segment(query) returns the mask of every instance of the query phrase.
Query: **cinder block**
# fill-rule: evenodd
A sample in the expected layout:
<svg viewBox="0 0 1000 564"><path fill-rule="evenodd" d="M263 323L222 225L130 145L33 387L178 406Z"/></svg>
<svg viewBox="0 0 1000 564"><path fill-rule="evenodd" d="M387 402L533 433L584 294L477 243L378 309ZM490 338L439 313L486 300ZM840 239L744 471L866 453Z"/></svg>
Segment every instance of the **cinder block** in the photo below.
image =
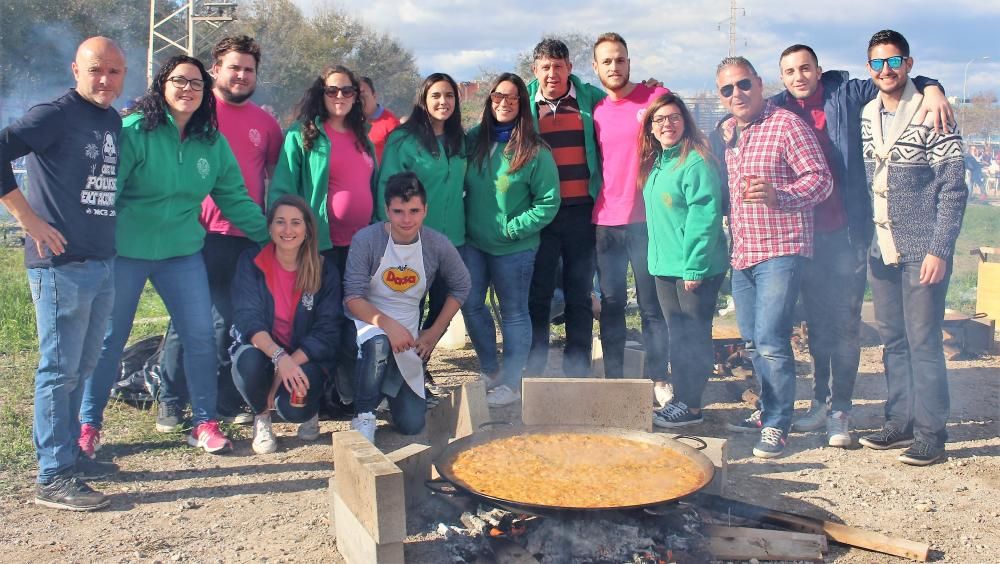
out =
<svg viewBox="0 0 1000 564"><path fill-rule="evenodd" d="M645 378L645 374L644 370L645 366L645 352L631 347L624 348L623 373L624 378L641 379Z"/></svg>
<svg viewBox="0 0 1000 564"><path fill-rule="evenodd" d="M457 414L454 404L454 394L441 397L437 406L427 411L424 434L426 443L430 445L433 459L437 457L446 446L453 435L457 418Z"/></svg>
<svg viewBox="0 0 1000 564"><path fill-rule="evenodd" d="M334 473L335 492L375 541L384 544L400 542L405 538L405 506L404 479L402 471L378 449L356 431L345 431L334 434Z"/></svg>
<svg viewBox="0 0 1000 564"><path fill-rule="evenodd" d="M404 564L403 540L384 544L377 542L336 491L331 491L330 497L332 508L333 525L336 537L337 549L348 564ZM334 479L331 479L331 489L335 490Z"/></svg>
<svg viewBox="0 0 1000 564"><path fill-rule="evenodd" d="M592 340L592 355L591 376L594 378L605 378L603 355L603 347L599 337L594 337Z"/></svg>
<svg viewBox="0 0 1000 564"><path fill-rule="evenodd" d="M404 491L407 506L411 508L426 499L428 491L424 483L431 478L431 469L433 461L431 454L431 446L413 443L388 454L386 456L402 470L404 478Z"/></svg>
<svg viewBox="0 0 1000 564"><path fill-rule="evenodd" d="M483 380L478 379L464 384L452 395L452 402L455 413L455 424L452 434L454 438L462 438L479 431L480 425L490 420L490 415L486 395L486 386Z"/></svg>
<svg viewBox="0 0 1000 564"><path fill-rule="evenodd" d="M645 379L554 378L524 378L522 385L522 419L525 425L590 425L652 431L652 414L653 381Z"/></svg>

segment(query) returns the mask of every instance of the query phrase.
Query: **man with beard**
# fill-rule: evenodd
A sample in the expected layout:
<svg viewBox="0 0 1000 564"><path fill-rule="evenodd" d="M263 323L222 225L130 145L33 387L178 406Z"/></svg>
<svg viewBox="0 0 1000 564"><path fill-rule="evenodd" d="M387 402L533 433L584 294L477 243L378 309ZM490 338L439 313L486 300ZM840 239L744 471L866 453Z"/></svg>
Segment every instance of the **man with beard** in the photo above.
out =
<svg viewBox="0 0 1000 564"><path fill-rule="evenodd" d="M592 219L596 227L596 262L601 292L600 333L604 358L605 377L622 378L626 336L625 307L628 299L626 272L630 262L633 270L642 326L643 343L645 351L645 377L655 380L658 401L665 406L667 393L666 383L668 331L657 297L655 284L647 269L647 251L648 239L642 195L637 187L638 157L636 142L645 109L656 97L670 92L667 88L630 82L630 64L626 42L618 33L604 33L596 39L593 51L593 67L608 95L594 106L594 127L600 149L603 174L603 186L596 199Z"/></svg>
<svg viewBox="0 0 1000 564"><path fill-rule="evenodd" d="M215 79L214 92L220 132L227 140L238 162L249 196L263 208L266 179L270 178L277 163L283 139L282 132L275 118L250 100L255 90L260 59L260 46L249 36L225 37L213 48L211 73ZM232 315L230 288L239 255L246 249L257 246L225 218L210 196L202 204L201 223L207 232L203 252L209 278L219 362L219 383L218 408L220 419L241 423L250 423L254 417L243 408L243 400L233 384L230 359L227 350L231 342L228 332ZM186 389L181 358L182 351L179 338L171 325L161 357L161 380L156 427L161 432L172 432L182 423L182 407L186 402L182 395Z"/></svg>

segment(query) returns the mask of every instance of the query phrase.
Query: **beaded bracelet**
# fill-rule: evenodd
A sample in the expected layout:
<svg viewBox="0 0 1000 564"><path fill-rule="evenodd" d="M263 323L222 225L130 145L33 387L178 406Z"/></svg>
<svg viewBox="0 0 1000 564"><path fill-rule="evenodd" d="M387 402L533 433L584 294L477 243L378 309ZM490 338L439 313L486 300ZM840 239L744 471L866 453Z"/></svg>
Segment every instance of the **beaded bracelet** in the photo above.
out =
<svg viewBox="0 0 1000 564"><path fill-rule="evenodd" d="M271 360L274 366L277 367L279 361L282 357L288 355L285 349L279 346L271 356Z"/></svg>

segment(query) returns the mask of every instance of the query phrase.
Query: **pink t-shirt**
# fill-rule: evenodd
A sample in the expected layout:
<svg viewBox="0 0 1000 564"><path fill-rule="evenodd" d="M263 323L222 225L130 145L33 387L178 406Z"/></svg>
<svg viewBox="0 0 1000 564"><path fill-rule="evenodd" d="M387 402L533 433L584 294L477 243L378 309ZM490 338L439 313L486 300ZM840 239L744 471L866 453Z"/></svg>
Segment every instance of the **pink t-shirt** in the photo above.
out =
<svg viewBox="0 0 1000 564"><path fill-rule="evenodd" d="M367 151L359 150L353 132L337 132L325 124L324 129L331 143L327 203L327 213L329 220L331 241L334 246L349 246L354 233L371 223L373 208L373 197L371 189L371 179L375 165L374 161Z"/></svg>
<svg viewBox="0 0 1000 564"><path fill-rule="evenodd" d="M263 208L264 204L266 169L277 164L283 140L281 128L275 118L255 104L248 102L241 106L231 105L216 95L216 107L220 131L229 144L238 162L249 196ZM209 233L244 237L244 233L231 224L209 195L203 202L200 218L202 224Z"/></svg>
<svg viewBox="0 0 1000 564"><path fill-rule="evenodd" d="M645 210L640 191L636 185L638 170L638 155L637 142L640 126L647 107L655 98L670 91L664 87L651 88L641 83L636 85L632 92L620 101L605 97L595 106L593 114L595 129L602 157L603 185L595 203L593 214L593 224L605 226L617 226L645 222Z"/></svg>
<svg viewBox="0 0 1000 564"><path fill-rule="evenodd" d="M297 271L286 271L275 262L274 274L277 287L272 296L274 301L274 320L272 328L272 337L280 344L285 347L290 347L293 333L293 324L297 303L295 299L295 285L297 277Z"/></svg>

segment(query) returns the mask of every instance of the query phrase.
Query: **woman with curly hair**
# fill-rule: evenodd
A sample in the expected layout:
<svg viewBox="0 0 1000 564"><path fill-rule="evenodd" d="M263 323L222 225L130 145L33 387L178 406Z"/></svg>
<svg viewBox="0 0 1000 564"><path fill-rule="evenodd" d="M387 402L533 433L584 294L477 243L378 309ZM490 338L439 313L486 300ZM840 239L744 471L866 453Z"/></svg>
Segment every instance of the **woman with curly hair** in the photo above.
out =
<svg viewBox="0 0 1000 564"><path fill-rule="evenodd" d="M159 71L147 92L124 118L120 144L116 212L115 302L98 365L86 382L80 414L81 430L79 442L82 453L92 458L99 447L103 415L143 288L149 279L167 307L185 351L183 361L192 411L193 429L187 442L213 454L231 449L231 443L219 429L216 412L217 380L217 356L207 275L201 252L206 231L199 222L202 201L210 195L227 218L256 242L269 240L265 217L247 193L238 164L225 138L218 132L214 96L210 95L213 80L199 60L185 56L174 56Z"/></svg>

